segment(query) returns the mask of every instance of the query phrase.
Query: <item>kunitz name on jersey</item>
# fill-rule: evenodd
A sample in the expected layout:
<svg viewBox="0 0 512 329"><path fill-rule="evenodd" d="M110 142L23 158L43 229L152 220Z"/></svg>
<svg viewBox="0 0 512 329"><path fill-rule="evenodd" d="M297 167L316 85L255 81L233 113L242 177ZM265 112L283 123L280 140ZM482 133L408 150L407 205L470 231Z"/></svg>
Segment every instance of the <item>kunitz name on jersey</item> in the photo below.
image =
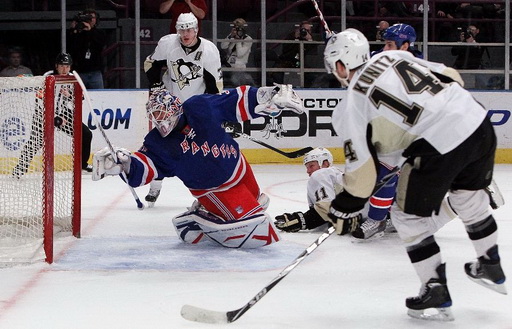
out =
<svg viewBox="0 0 512 329"><path fill-rule="evenodd" d="M377 60L373 63L367 66L363 71L356 82L354 88L354 90L362 93L366 95L369 88L381 75L385 70L387 68L396 61L396 60L388 56L383 56Z"/></svg>

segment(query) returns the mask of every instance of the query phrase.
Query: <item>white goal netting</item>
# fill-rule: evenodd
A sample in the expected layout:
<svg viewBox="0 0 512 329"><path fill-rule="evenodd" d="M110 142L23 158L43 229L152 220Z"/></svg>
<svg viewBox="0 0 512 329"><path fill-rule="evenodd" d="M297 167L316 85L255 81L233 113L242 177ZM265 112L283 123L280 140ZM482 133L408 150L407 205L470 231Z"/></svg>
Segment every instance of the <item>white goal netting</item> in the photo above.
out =
<svg viewBox="0 0 512 329"><path fill-rule="evenodd" d="M81 116L75 121L76 114L81 112L81 93L78 86L69 77L61 81L52 76L48 77L25 77L0 78L0 262L6 263L19 262L28 262L45 257L50 264L53 260L53 238L55 233L69 232L79 236L80 186L80 138ZM79 91L80 108L77 109L77 91Z"/></svg>

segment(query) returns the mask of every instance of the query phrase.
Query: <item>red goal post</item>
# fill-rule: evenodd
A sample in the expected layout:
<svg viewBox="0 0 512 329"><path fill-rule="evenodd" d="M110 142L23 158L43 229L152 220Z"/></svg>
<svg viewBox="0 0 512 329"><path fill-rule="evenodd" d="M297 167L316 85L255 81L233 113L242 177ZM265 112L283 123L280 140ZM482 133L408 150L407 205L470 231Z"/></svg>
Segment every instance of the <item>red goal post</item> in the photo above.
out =
<svg viewBox="0 0 512 329"><path fill-rule="evenodd" d="M81 176L82 90L73 76L49 76L0 78L0 265L29 262L43 258L49 263L53 263L54 245L58 237L69 235L80 237L81 208Z"/></svg>

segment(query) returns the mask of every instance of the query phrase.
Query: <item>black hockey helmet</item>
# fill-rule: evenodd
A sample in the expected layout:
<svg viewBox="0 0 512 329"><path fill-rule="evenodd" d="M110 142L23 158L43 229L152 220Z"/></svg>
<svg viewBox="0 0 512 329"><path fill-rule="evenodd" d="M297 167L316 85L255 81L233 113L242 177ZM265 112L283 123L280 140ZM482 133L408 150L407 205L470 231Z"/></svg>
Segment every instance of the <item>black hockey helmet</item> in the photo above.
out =
<svg viewBox="0 0 512 329"><path fill-rule="evenodd" d="M61 53L57 55L55 62L55 64L68 65L72 65L72 58L70 54L66 53Z"/></svg>

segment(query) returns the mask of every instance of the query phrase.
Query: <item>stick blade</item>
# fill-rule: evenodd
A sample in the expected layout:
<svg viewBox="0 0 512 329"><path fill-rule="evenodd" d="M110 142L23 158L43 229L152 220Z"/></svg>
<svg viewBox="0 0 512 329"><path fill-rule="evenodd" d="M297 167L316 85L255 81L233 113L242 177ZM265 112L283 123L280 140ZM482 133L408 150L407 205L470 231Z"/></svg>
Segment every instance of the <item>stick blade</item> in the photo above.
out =
<svg viewBox="0 0 512 329"><path fill-rule="evenodd" d="M181 311L181 316L186 319L190 321L205 323L216 324L225 324L229 323L226 311L224 312L214 311L201 308L190 305L183 305Z"/></svg>

